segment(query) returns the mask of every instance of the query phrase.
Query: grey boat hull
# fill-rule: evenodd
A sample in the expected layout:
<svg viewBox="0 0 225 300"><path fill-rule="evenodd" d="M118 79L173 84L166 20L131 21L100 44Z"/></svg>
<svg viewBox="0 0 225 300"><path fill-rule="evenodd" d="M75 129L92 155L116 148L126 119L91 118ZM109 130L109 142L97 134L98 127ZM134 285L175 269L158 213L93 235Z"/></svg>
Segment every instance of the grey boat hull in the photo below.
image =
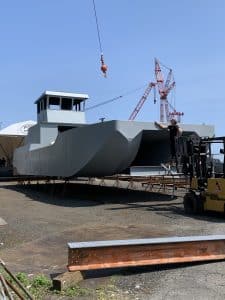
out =
<svg viewBox="0 0 225 300"><path fill-rule="evenodd" d="M149 122L113 121L80 126L64 127L63 131L59 130L59 124L44 123L40 123L30 128L29 133L25 141L25 145L15 150L13 164L18 174L27 175L59 177L67 178L77 176L107 176L117 174L122 172L126 169L133 165L155 165L163 162L167 162L169 158L169 133L165 130L158 130L153 123ZM188 125L182 124L182 128L185 134L190 134L194 132L201 136L213 136L215 127L207 125Z"/></svg>

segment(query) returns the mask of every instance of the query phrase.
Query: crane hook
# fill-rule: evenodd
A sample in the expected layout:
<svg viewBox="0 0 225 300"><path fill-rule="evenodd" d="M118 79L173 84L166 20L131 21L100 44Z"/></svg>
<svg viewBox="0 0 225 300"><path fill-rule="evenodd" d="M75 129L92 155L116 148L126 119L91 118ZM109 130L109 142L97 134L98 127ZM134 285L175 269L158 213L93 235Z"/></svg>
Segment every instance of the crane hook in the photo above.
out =
<svg viewBox="0 0 225 300"><path fill-rule="evenodd" d="M100 57L101 65L101 70L103 73L103 75L106 79L107 75L107 73L106 75L108 67L107 66L104 62L104 58L102 53L101 55L101 59Z"/></svg>

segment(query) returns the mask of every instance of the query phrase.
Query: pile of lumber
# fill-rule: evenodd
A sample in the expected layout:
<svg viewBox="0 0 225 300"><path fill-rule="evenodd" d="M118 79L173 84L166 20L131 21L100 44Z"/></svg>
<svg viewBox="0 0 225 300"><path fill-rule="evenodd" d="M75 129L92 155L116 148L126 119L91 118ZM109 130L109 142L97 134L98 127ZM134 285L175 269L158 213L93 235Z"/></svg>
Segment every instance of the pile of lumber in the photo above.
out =
<svg viewBox="0 0 225 300"><path fill-rule="evenodd" d="M1 266L0 273L0 299L3 300L10 300L17 299L24 300L28 299L30 300L34 300L33 296L26 289L17 278L8 268L4 262L0 259L0 268Z"/></svg>

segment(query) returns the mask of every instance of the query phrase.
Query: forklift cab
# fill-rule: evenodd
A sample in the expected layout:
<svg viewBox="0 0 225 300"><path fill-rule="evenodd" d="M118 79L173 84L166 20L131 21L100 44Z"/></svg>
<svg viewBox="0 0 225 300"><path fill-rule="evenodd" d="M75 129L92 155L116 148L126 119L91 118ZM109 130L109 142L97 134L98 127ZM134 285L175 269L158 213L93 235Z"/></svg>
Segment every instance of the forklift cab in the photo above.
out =
<svg viewBox="0 0 225 300"><path fill-rule="evenodd" d="M225 141L225 137L215 137L213 138L208 138L202 139L197 143L193 143L183 158L185 164L186 174L190 176L190 189L184 198L184 209L186 213L201 213L205 211L215 211L225 213Z"/></svg>
<svg viewBox="0 0 225 300"><path fill-rule="evenodd" d="M224 178L225 170L224 160L225 154L225 137L215 137L213 138L206 138L192 139L194 138L183 139L182 143L183 147L181 155L182 169L184 174L190 176L191 179L196 178L206 183L208 178L220 177Z"/></svg>

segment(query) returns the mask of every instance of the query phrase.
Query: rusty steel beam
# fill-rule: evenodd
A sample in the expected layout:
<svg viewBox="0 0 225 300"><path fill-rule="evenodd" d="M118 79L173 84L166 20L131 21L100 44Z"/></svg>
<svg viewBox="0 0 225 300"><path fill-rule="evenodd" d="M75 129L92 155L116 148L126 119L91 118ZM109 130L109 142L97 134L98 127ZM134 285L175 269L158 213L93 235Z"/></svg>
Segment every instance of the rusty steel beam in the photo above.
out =
<svg viewBox="0 0 225 300"><path fill-rule="evenodd" d="M181 237L157 238L147 239L125 240L102 241L88 242L68 243L68 271L76 271L121 267L138 266L162 264L178 263L202 261L219 260L225 259L225 235L215 235L211 236L203 236Z"/></svg>

